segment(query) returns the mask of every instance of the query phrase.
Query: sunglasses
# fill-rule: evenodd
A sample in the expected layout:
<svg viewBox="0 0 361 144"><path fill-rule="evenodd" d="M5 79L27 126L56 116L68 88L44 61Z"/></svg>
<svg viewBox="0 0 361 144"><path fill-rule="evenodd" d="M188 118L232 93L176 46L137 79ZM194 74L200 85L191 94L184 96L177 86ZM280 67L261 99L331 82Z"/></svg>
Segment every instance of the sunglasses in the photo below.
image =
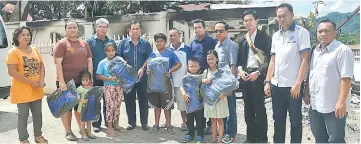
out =
<svg viewBox="0 0 361 144"><path fill-rule="evenodd" d="M224 33L226 31L224 30L214 30L215 33Z"/></svg>

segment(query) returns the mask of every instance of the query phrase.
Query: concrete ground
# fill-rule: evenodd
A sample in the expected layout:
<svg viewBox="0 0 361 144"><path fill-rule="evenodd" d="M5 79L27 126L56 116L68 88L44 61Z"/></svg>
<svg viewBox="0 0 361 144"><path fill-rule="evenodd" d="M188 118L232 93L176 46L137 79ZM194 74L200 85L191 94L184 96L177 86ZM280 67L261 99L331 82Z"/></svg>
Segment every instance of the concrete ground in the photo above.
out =
<svg viewBox="0 0 361 144"><path fill-rule="evenodd" d="M139 113L137 113L138 126L135 130L118 132L119 136L112 138L106 136L104 128L100 133L94 133L98 138L97 140L93 140L86 142L79 140L75 142L69 142L64 137L64 132L61 120L53 117L47 105L46 99L43 99L43 136L48 139L50 143L118 143L181 143L186 132L180 131L180 113L176 109L172 111L172 122L175 127L176 134L171 135L164 129L155 134L142 130L139 126ZM18 143L17 124L17 109L16 105L10 104L10 100L4 100L0 99L0 144ZM353 104L347 120L346 133L346 141L349 143L360 143L360 111L359 102ZM246 125L244 119L243 100L239 99L237 100L238 126L238 133L236 139L237 144L245 141ZM302 109L304 114L303 119L303 143L314 143L314 139L310 130L308 114L307 113L307 106ZM266 106L268 117L268 132L269 142L272 142L273 132L273 125L272 112L270 98L266 99ZM122 127L127 127L127 119L124 102L122 103L120 121ZM28 122L28 130L30 135L29 142L34 143L32 123L32 119L30 115ZM72 129L76 136L80 137L79 129L73 116ZM154 113L152 109L149 109L149 126L154 125ZM290 141L289 132L289 123L287 123L286 143ZM161 124L165 122L164 114L161 115ZM206 136L205 140L211 140L210 136Z"/></svg>

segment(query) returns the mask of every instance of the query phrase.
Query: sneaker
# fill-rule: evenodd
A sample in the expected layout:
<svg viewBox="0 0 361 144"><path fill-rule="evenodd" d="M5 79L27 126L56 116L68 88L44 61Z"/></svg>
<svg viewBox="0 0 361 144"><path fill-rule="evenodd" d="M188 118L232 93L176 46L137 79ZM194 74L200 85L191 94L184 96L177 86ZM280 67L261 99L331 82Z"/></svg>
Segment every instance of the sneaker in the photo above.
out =
<svg viewBox="0 0 361 144"><path fill-rule="evenodd" d="M203 143L204 141L204 137L200 136L197 136L196 141L196 143Z"/></svg>
<svg viewBox="0 0 361 144"><path fill-rule="evenodd" d="M148 131L149 130L149 126L147 125L143 125L141 126L143 130Z"/></svg>
<svg viewBox="0 0 361 144"><path fill-rule="evenodd" d="M155 124L151 130L151 133L155 133L159 131L160 129L160 127L159 126L155 126Z"/></svg>
<svg viewBox="0 0 361 144"><path fill-rule="evenodd" d="M167 128L168 133L172 135L176 133L175 132L173 129L173 126Z"/></svg>
<svg viewBox="0 0 361 144"><path fill-rule="evenodd" d="M222 142L225 143L234 143L235 142L235 138L232 137L228 134L227 134L223 137Z"/></svg>
<svg viewBox="0 0 361 144"><path fill-rule="evenodd" d="M97 133L100 132L100 128L94 127L93 126L93 131Z"/></svg>
<svg viewBox="0 0 361 144"><path fill-rule="evenodd" d="M84 141L89 141L90 140L87 136L83 136L80 138Z"/></svg>
<svg viewBox="0 0 361 144"><path fill-rule="evenodd" d="M212 130L211 126L207 126L205 129L204 133L206 134L204 135L208 135L212 134Z"/></svg>
<svg viewBox="0 0 361 144"><path fill-rule="evenodd" d="M128 125L127 130L133 130L135 127L135 125Z"/></svg>
<svg viewBox="0 0 361 144"><path fill-rule="evenodd" d="M77 141L78 139L71 131L70 133L66 133L65 136L65 138L69 141Z"/></svg>
<svg viewBox="0 0 361 144"><path fill-rule="evenodd" d="M191 141L193 141L193 137L190 135L186 135L183 140L183 143L187 143Z"/></svg>

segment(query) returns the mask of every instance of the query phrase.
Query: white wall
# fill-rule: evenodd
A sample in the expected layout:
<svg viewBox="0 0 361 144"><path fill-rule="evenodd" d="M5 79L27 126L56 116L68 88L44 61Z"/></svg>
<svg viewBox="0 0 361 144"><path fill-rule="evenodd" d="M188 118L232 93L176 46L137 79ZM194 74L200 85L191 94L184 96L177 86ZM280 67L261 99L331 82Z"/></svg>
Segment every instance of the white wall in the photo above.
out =
<svg viewBox="0 0 361 144"><path fill-rule="evenodd" d="M53 56L49 54L42 54L43 61L45 66L45 79L46 87L44 89L44 93L49 94L56 90L56 77L57 79L56 72L56 68L54 63Z"/></svg>

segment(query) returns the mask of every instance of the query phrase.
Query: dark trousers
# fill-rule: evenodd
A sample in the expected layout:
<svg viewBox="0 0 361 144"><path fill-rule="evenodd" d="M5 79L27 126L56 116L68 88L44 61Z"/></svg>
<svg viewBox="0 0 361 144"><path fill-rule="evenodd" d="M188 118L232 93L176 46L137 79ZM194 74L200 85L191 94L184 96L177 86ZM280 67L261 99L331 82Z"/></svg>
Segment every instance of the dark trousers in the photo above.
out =
<svg viewBox="0 0 361 144"><path fill-rule="evenodd" d="M243 93L244 107L245 121L247 125L246 134L247 132L247 140L251 142L267 142L268 140L267 133L268 127L267 116L265 107L264 103L265 99L264 92L262 91L263 87L263 78L259 77L257 80L252 82L250 81L245 82L242 87L243 88L242 95Z"/></svg>
<svg viewBox="0 0 361 144"><path fill-rule="evenodd" d="M189 135L194 138L195 135L194 120L196 121L196 126L197 136L205 137L204 136L204 125L205 121L204 118L204 109L203 109L196 111L192 113L187 113L186 116L186 123L188 130L187 136L188 135Z"/></svg>
<svg viewBox="0 0 361 144"><path fill-rule="evenodd" d="M346 143L345 138L345 130L346 116L341 119L335 116L335 112L327 113L319 113L318 111L310 109L309 111L311 130L313 135L314 135L316 144L317 143Z"/></svg>
<svg viewBox="0 0 361 144"><path fill-rule="evenodd" d="M296 99L294 99L291 95L290 91L291 87L278 87L271 84L272 107L273 108L274 130L274 143L285 143L285 137L286 123L287 112L288 110L290 119L291 127L291 143L301 143L302 137L302 112L301 114L302 98L304 96L300 92L300 96ZM302 93L302 87L304 86L301 86L301 91Z"/></svg>
<svg viewBox="0 0 361 144"><path fill-rule="evenodd" d="M229 117L225 118L224 121L224 133L229 135L231 138L235 138L235 137L237 133L237 120L236 105L236 101L235 92L234 90L230 96L227 96L228 107L229 111Z"/></svg>
<svg viewBox="0 0 361 144"><path fill-rule="evenodd" d="M148 97L147 86L147 82L145 78L142 78L142 80L135 84L135 85L131 91L127 94L126 94L124 98L126 106L126 110L128 118L128 124L134 126L136 125L136 96L138 96L138 100L140 115L140 121L142 125L147 125L148 123Z"/></svg>
<svg viewBox="0 0 361 144"><path fill-rule="evenodd" d="M103 110L104 122L105 120L106 122L106 102L104 96L104 95L103 93L102 100L103 98L103 103L101 107L98 108L101 108ZM98 120L99 121L92 122L92 126L98 128L102 127L101 126L102 120L102 115L100 112L100 116ZM103 81L101 80L95 80L93 85L96 86L104 86ZM107 123L105 122L105 127L106 125L107 127Z"/></svg>

